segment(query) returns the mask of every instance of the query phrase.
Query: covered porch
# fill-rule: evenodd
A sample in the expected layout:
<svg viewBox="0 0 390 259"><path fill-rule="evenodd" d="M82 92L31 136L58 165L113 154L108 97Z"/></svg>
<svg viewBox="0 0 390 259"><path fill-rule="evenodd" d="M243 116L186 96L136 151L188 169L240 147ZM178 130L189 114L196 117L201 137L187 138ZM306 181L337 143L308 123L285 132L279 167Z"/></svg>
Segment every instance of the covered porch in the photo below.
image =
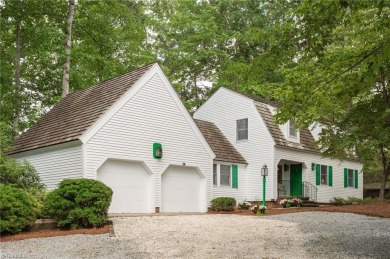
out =
<svg viewBox="0 0 390 259"><path fill-rule="evenodd" d="M298 161L293 161L289 160L281 159L277 166L277 174L278 194L278 198L293 197L299 197L304 198L308 200L316 202L317 198L317 187L316 187L307 181L306 176L307 167L306 167L305 163Z"/></svg>

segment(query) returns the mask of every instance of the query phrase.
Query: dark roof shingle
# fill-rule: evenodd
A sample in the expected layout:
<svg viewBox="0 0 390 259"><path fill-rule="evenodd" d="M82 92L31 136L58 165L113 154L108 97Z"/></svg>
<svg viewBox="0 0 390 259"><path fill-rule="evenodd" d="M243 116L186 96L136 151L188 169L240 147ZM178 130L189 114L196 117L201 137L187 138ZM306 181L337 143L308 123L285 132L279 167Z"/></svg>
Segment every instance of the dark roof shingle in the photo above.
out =
<svg viewBox="0 0 390 259"><path fill-rule="evenodd" d="M92 87L69 94L56 105L33 126L17 138L13 145L15 146L8 154L13 154L76 140L80 138L84 132L94 124L121 96L145 74L155 63L153 63L111 79L105 81Z"/></svg>
<svg viewBox="0 0 390 259"><path fill-rule="evenodd" d="M314 139L310 131L306 128L300 130L300 143L298 143L286 140L286 139L279 126L273 122L273 117L271 112L266 104L255 101L255 105L257 109L264 121L271 135L275 142L275 145L278 146L286 147L298 150L305 151L320 153L320 149L314 145Z"/></svg>
<svg viewBox="0 0 390 259"><path fill-rule="evenodd" d="M214 123L196 119L194 121L212 150L216 154L215 161L228 162L242 164L247 164L246 160L243 157L234 147L228 140Z"/></svg>

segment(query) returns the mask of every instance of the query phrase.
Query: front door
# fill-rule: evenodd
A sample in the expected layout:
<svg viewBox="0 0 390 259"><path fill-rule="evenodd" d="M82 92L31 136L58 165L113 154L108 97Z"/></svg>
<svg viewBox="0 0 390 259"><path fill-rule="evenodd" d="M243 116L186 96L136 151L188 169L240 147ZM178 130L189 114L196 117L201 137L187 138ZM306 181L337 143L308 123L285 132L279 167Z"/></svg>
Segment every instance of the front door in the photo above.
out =
<svg viewBox="0 0 390 259"><path fill-rule="evenodd" d="M294 164L290 165L290 191L292 196L302 196L302 164Z"/></svg>

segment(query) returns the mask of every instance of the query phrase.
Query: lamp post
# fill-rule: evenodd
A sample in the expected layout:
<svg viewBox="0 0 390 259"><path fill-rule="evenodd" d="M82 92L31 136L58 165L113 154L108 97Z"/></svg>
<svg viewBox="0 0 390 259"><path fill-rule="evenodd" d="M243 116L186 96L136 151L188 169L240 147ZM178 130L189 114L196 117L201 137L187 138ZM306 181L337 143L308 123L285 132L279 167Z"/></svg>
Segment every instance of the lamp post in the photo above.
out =
<svg viewBox="0 0 390 259"><path fill-rule="evenodd" d="M268 176L268 169L266 164L264 164L264 165L261 169L261 176L263 176L263 196L262 205L264 206L266 205L265 201L266 189L266 176Z"/></svg>

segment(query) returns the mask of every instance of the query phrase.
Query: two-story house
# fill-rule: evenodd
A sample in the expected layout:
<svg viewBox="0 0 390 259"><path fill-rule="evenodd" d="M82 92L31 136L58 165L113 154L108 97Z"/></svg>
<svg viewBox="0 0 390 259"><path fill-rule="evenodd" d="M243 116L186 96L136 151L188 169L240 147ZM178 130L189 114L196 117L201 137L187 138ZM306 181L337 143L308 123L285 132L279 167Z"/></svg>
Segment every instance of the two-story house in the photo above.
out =
<svg viewBox="0 0 390 259"><path fill-rule="evenodd" d="M274 124L273 115L279 106L277 102L267 101L221 87L194 114L195 120L212 123L223 135L243 159L226 159L222 161L215 159L213 169L213 197L227 196L242 200L246 199L250 201L261 200L263 187L262 182L261 169L265 164L269 170L266 183L266 201L276 200L281 196L305 196L316 201L326 203L336 196L346 198L350 196L362 198L363 194L363 183L362 164L358 161L334 159L323 157L319 148L313 144L318 135L319 129L305 129L298 131L294 126L293 119L282 125ZM219 144L210 144L210 138L205 137L213 151L217 154L216 149L232 148L226 146L226 141ZM200 126L201 132L205 135L205 130Z"/></svg>

